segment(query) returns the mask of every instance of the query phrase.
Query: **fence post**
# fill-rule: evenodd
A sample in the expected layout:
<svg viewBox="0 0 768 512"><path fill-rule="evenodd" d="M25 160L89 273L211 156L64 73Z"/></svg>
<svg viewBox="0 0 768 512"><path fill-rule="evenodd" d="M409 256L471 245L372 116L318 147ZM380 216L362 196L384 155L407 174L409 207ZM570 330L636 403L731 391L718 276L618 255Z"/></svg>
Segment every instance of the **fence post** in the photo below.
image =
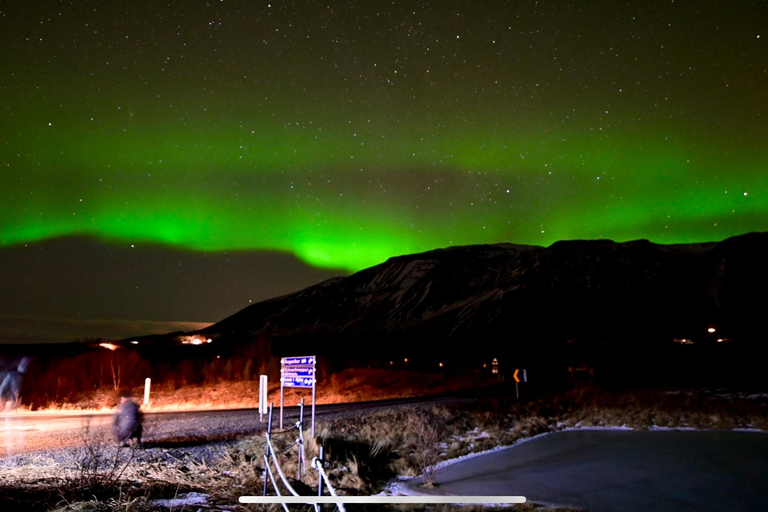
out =
<svg viewBox="0 0 768 512"><path fill-rule="evenodd" d="M304 402L304 398L302 398L299 405L299 419L298 423L299 437L298 436L299 450L297 464L297 480L301 481L302 471L302 465L304 457L303 432L303 418Z"/></svg>
<svg viewBox="0 0 768 512"><path fill-rule="evenodd" d="M323 478L321 473L318 468L318 497L322 496ZM315 460L315 464L322 465L323 461L324 454L324 450L322 446L320 446L319 451L319 457ZM318 503L316 506L316 512L320 512L322 506Z"/></svg>
<svg viewBox="0 0 768 512"><path fill-rule="evenodd" d="M271 434L272 420L272 404L270 401L268 412L268 423L266 437L267 435L267 441L265 449L265 466L263 480L264 478L263 491L263 496L267 496L267 492L268 476L269 468L270 446L269 438Z"/></svg>

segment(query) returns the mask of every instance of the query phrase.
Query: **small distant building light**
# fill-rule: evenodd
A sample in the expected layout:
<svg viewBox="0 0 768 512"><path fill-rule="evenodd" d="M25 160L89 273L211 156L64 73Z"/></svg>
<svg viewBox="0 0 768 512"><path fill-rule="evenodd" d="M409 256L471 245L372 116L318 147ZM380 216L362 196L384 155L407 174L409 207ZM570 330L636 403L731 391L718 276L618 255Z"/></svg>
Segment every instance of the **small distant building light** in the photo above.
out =
<svg viewBox="0 0 768 512"><path fill-rule="evenodd" d="M133 339L130 343L134 345L138 345L139 343L138 341L134 340Z"/></svg>
<svg viewBox="0 0 768 512"><path fill-rule="evenodd" d="M441 361L439 364L440 369L441 368L443 367L443 363Z"/></svg>
<svg viewBox="0 0 768 512"><path fill-rule="evenodd" d="M716 332L716 328L714 327L709 327L707 330L708 333L714 333Z"/></svg>
<svg viewBox="0 0 768 512"><path fill-rule="evenodd" d="M498 362L497 358L494 358L492 361L492 374L498 374L499 372L498 366Z"/></svg>

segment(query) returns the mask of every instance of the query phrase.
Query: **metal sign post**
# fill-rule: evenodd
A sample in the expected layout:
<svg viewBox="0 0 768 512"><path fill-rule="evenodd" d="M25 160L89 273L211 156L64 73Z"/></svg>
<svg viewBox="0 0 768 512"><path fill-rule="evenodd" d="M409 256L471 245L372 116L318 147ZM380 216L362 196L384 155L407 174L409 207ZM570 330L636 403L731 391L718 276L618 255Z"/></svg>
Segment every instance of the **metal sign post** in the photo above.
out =
<svg viewBox="0 0 768 512"><path fill-rule="evenodd" d="M312 413L311 433L314 438L315 431L315 412L316 390L316 356L304 356L302 357L286 357L281 359L281 390L280 413L280 428L283 429L284 387L312 388Z"/></svg>
<svg viewBox="0 0 768 512"><path fill-rule="evenodd" d="M516 369L513 375L514 381L515 379L516 394L516 398L519 399L519 384L521 381L520 376L519 378L520 369ZM523 368L522 373L522 382L527 382L527 370Z"/></svg>

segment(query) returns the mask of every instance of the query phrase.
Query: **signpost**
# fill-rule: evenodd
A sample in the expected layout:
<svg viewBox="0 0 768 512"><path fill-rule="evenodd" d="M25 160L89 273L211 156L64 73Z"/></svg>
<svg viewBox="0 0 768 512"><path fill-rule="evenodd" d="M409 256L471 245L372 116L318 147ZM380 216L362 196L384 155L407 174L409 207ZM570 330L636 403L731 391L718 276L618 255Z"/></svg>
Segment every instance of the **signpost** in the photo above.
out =
<svg viewBox="0 0 768 512"><path fill-rule="evenodd" d="M519 398L519 383L521 382L521 378L520 377L522 377L522 382L527 382L527 373L526 369L522 369L522 375L520 376L520 369L516 369L513 375L514 381L515 379L516 393L516 398L520 399Z"/></svg>
<svg viewBox="0 0 768 512"><path fill-rule="evenodd" d="M308 388L312 388L312 413L311 433L313 437L315 433L315 412L316 390L316 356L303 356L301 357L286 357L281 359L281 380L280 415L280 428L283 428L284 387Z"/></svg>

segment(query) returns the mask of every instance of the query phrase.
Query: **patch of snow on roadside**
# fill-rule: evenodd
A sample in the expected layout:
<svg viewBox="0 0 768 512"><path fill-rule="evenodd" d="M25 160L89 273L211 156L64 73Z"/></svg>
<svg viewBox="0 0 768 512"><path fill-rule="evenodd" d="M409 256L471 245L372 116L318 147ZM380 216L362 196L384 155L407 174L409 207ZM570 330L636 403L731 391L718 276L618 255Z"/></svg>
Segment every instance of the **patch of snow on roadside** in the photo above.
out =
<svg viewBox="0 0 768 512"><path fill-rule="evenodd" d="M582 431L593 431L598 430L602 431L611 430L630 431L634 430L634 429L625 425L619 426L597 426L567 427L559 431L561 432Z"/></svg>
<svg viewBox="0 0 768 512"><path fill-rule="evenodd" d="M157 506L173 509L181 508L187 506L192 506L197 505L206 507L208 506L207 499L209 495L195 492L192 492L184 494L180 494L176 497L172 499L161 499L153 500L153 504Z"/></svg>
<svg viewBox="0 0 768 512"><path fill-rule="evenodd" d="M381 492L374 496L417 496L420 494L412 489L410 489L406 482L412 477L402 477L398 476L398 480L388 483Z"/></svg>

